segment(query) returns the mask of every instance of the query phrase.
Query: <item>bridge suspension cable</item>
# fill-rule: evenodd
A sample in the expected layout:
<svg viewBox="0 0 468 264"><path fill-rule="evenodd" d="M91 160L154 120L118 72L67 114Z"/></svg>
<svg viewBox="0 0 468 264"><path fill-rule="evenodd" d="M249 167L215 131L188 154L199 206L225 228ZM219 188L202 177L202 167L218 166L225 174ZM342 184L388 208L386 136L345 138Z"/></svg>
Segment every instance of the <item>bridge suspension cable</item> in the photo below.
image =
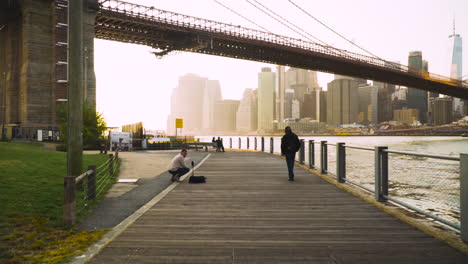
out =
<svg viewBox="0 0 468 264"><path fill-rule="evenodd" d="M332 50L342 54L346 54L341 50L336 48L317 38L311 34L294 24L275 12L259 2L255 0L252 0L259 5L260 6L258 6L250 1L251 0L246 0L247 2L259 10L277 21L291 30L305 38L310 41L315 42L315 41L310 38L310 37L323 44L321 46L329 50ZM300 32L299 32L290 26L286 24L287 23L298 29L306 34L310 36L309 37ZM285 21L285 22L281 21L277 18L270 14L271 13ZM266 12L264 9L268 10L270 13Z"/></svg>
<svg viewBox="0 0 468 264"><path fill-rule="evenodd" d="M270 33L273 33L266 28L260 25L246 17L237 12L231 8L225 5L217 0L214 0L216 3L227 9L233 13L237 15L251 23L264 30Z"/></svg>
<svg viewBox="0 0 468 264"><path fill-rule="evenodd" d="M390 62L384 59L383 59L369 51L350 40L345 37L318 19L313 16L308 12L299 6L293 1L292 0L288 0L290 3L303 12L311 18L313 19L337 35L353 45L365 52L369 54L375 58L379 59L389 64L399 67L399 65L393 62Z"/></svg>

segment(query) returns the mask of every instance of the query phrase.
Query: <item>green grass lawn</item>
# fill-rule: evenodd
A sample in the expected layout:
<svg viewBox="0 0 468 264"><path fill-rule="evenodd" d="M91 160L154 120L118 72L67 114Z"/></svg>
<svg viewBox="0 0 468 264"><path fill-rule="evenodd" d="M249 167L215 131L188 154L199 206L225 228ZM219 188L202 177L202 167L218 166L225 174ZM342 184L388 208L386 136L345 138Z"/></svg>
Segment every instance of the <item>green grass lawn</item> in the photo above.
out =
<svg viewBox="0 0 468 264"><path fill-rule="evenodd" d="M0 263L60 263L64 257L71 255L76 250L84 247L98 239L103 232L81 232L76 230L64 228L62 224L64 188L63 183L63 178L66 174L66 153L46 149L42 143L24 143L0 142ZM109 157L103 154L94 154L92 155L83 155L83 173L89 165L99 165L104 163ZM105 184L111 186L114 180L108 180ZM76 197L81 197L79 192Z"/></svg>

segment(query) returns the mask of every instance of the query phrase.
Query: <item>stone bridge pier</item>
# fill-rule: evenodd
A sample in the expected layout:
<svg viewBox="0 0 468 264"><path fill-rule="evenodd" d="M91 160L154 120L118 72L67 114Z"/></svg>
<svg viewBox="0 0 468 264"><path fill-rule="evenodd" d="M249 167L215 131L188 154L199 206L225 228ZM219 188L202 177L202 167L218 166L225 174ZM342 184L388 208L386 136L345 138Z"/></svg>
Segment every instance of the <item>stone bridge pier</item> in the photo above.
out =
<svg viewBox="0 0 468 264"><path fill-rule="evenodd" d="M66 104L67 94L67 10L68 0L1 0L0 5L0 133L3 126L6 137L11 138L33 139L37 138L37 130L42 130L46 140L52 133L52 139L56 139L58 132L56 112L59 104ZM84 54L84 75L86 79L83 93L88 103L95 107L96 101L96 86L94 70L94 26L96 13L98 9L97 0L84 0L83 26Z"/></svg>

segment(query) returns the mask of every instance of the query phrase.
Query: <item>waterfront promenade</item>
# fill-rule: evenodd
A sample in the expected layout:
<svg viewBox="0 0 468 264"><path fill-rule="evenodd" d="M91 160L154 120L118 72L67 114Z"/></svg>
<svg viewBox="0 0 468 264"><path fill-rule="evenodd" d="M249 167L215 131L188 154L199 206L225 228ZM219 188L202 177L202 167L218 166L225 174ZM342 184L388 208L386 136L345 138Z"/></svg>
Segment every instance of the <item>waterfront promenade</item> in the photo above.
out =
<svg viewBox="0 0 468 264"><path fill-rule="evenodd" d="M285 162L276 156L253 152L228 152L224 153L213 153L195 173L207 177L207 184L188 184L188 179L180 183L105 247L89 263L282 263L468 263L468 256L390 216L368 203L344 191L303 169L296 166L296 182L288 182Z"/></svg>

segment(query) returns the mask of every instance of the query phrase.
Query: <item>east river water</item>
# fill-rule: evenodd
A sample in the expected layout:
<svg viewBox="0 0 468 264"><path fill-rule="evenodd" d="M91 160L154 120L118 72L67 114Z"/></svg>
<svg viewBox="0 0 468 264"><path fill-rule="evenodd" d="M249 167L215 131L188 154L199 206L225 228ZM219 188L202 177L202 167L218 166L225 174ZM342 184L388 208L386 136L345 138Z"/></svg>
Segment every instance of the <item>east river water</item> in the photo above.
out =
<svg viewBox="0 0 468 264"><path fill-rule="evenodd" d="M460 167L458 161L444 160L439 159L404 155L389 153L389 196L393 197L436 215L440 216L454 223L459 223L460 209ZM305 140L305 163L309 162L309 149L308 144L309 140L315 140L315 161L316 167L320 168L320 141L328 141L328 152L328 171L331 175L336 174L336 147L332 145L342 141L347 146L352 146L372 149L376 146L387 146L389 150L409 152L444 156L459 157L460 153L468 153L468 137L462 137L380 136L331 136L303 137L299 138ZM351 180L370 189L374 189L374 151L369 151L346 148L346 178ZM239 137L241 140L241 149L247 149L247 136L235 136L229 137L223 136L224 148L229 148L232 137L232 148L239 148ZM281 137L274 137L273 144L274 153L279 154ZM265 151L270 152L270 137L265 137ZM251 136L249 140L249 149L255 149L255 137ZM212 136L197 137L203 142L211 142ZM257 137L257 150L260 150L261 137Z"/></svg>

